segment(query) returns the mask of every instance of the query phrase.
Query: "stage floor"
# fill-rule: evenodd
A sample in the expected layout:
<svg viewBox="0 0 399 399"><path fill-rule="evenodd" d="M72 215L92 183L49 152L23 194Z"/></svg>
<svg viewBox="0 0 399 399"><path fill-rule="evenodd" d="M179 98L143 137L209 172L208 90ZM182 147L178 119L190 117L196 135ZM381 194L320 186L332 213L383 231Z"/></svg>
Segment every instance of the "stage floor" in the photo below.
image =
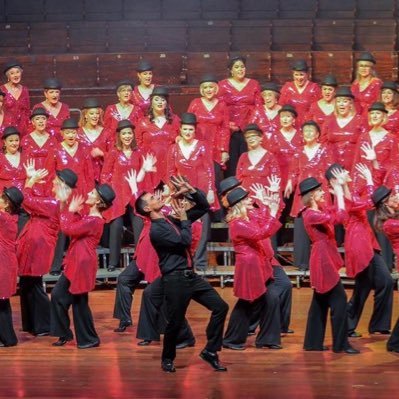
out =
<svg viewBox="0 0 399 399"><path fill-rule="evenodd" d="M361 350L361 355L335 354L331 352L304 352L302 348L307 312L311 296L310 288L293 289L292 327L296 333L283 338L283 350L259 350L254 347L254 337L249 337L247 350L241 352L225 350L219 356L228 368L228 373L216 373L197 356L205 342L205 328L209 314L205 309L193 302L189 307L188 317L197 339L196 347L179 350L175 362L178 372L168 375L160 370L161 344L155 344L148 347L137 347L135 326L120 334L112 332L118 323L112 317L115 290L97 290L89 295L97 330L101 339L101 347L85 350L78 350L74 342L60 348L51 347L54 337L33 337L26 333L19 332L20 326L19 297L12 298L15 328L19 339L19 346L10 348L0 348L1 369L0 374L0 398L191 398L292 398L395 398L399 391L399 355L386 352L385 345L387 337L371 336L367 333L367 324L372 304L369 299L359 329L364 338L352 339L353 346ZM232 308L235 302L231 287L218 290ZM142 289L135 292L133 318L136 324ZM399 312L397 291L395 291L394 324ZM326 344L331 345L330 327L328 327Z"/></svg>

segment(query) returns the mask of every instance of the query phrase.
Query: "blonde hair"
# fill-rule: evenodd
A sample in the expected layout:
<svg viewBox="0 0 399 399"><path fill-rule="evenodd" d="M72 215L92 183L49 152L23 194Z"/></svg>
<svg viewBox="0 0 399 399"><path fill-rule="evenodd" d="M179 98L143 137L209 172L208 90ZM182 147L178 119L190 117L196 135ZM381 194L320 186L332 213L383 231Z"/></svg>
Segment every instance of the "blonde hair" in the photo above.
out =
<svg viewBox="0 0 399 399"><path fill-rule="evenodd" d="M199 89L201 96L204 96L204 88L205 84L208 84L210 83L214 86L212 87L216 87L215 97L218 94L219 90L219 85L215 82L203 82L202 84L201 82Z"/></svg>
<svg viewBox="0 0 399 399"><path fill-rule="evenodd" d="M311 191L303 195L301 199L303 204L305 207L309 207L310 206L313 199L313 196L314 190Z"/></svg>
<svg viewBox="0 0 399 399"><path fill-rule="evenodd" d="M387 123L388 119L388 113L382 112L384 111L378 111L382 113L383 113L384 118L381 124L381 126L385 125ZM369 126L370 124L371 126L370 122L371 122L370 112L368 112L367 118Z"/></svg>
<svg viewBox="0 0 399 399"><path fill-rule="evenodd" d="M373 78L375 78L377 77L377 73L376 72L374 63L373 63L370 61L359 60L356 64L356 69L355 78L357 82L360 78L360 75L358 71L359 67L360 66L358 66L360 62L367 62L371 64L371 69L370 73Z"/></svg>
<svg viewBox="0 0 399 399"><path fill-rule="evenodd" d="M225 220L226 218L226 222L229 222L235 219L242 218L246 218L247 215L246 208L242 206L242 201L244 200L241 200L241 201L229 208Z"/></svg>

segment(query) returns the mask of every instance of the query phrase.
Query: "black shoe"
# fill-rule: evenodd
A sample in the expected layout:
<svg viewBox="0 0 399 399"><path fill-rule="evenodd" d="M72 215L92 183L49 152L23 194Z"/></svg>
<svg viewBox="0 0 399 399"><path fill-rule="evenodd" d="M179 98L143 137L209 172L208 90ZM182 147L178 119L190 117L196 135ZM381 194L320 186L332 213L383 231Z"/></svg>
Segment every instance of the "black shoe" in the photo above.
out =
<svg viewBox="0 0 399 399"><path fill-rule="evenodd" d="M68 339L64 337L59 337L59 338L56 342L52 343L52 346L61 347L59 346L63 346L68 342L72 340L70 339Z"/></svg>
<svg viewBox="0 0 399 399"><path fill-rule="evenodd" d="M172 373L176 372L176 370L173 361L169 359L163 359L161 362L161 367L164 372Z"/></svg>
<svg viewBox="0 0 399 399"><path fill-rule="evenodd" d="M116 270L116 266L111 266L111 265L107 267L107 271L110 272L114 272Z"/></svg>
<svg viewBox="0 0 399 399"><path fill-rule="evenodd" d="M227 371L227 368L223 366L219 363L219 359L217 353L213 353L205 349L200 353L199 357L208 363L217 371Z"/></svg>
<svg viewBox="0 0 399 399"><path fill-rule="evenodd" d="M132 326L132 322L123 322L121 321L118 327L119 328L117 328L112 331L119 333L121 333L125 331L127 327L128 327Z"/></svg>
<svg viewBox="0 0 399 399"><path fill-rule="evenodd" d="M247 335L250 336L252 336L256 334L255 330L249 330Z"/></svg>
<svg viewBox="0 0 399 399"><path fill-rule="evenodd" d="M0 342L0 348L8 347L12 347L17 345L17 342L9 344L5 344L2 342Z"/></svg>
<svg viewBox="0 0 399 399"><path fill-rule="evenodd" d="M346 348L347 349L337 351L333 350L334 353L340 353L355 354L359 354L360 352L360 351L350 346Z"/></svg>
<svg viewBox="0 0 399 399"><path fill-rule="evenodd" d="M388 352L392 352L399 353L399 348L395 348L393 347L387 346L387 350Z"/></svg>
<svg viewBox="0 0 399 399"><path fill-rule="evenodd" d="M295 333L294 330L290 329L288 329L284 331L281 331L281 334L293 334Z"/></svg>
<svg viewBox="0 0 399 399"><path fill-rule="evenodd" d="M183 349L189 347L194 347L195 345L195 341L184 341L176 345L176 349Z"/></svg>
<svg viewBox="0 0 399 399"><path fill-rule="evenodd" d="M225 343L227 344L223 344L223 348L228 349L240 351L245 350L245 346L242 344L237 344Z"/></svg>
<svg viewBox="0 0 399 399"><path fill-rule="evenodd" d="M61 275L61 271L50 271L50 272L49 274L53 276L59 276Z"/></svg>
<svg viewBox="0 0 399 399"><path fill-rule="evenodd" d="M370 334L375 335L389 335L392 333L388 330L378 330L376 331L371 331Z"/></svg>
<svg viewBox="0 0 399 399"><path fill-rule="evenodd" d="M152 341L150 340L144 340L140 341L136 344L139 346L146 346L150 345Z"/></svg>
<svg viewBox="0 0 399 399"><path fill-rule="evenodd" d="M256 344L256 348L259 349L267 349L278 350L282 349L282 346L277 344L268 344L264 345L260 344Z"/></svg>
<svg viewBox="0 0 399 399"><path fill-rule="evenodd" d="M324 345L323 344L322 349L310 348L304 348L305 351L328 351L329 349L329 347Z"/></svg>
<svg viewBox="0 0 399 399"><path fill-rule="evenodd" d="M35 335L36 337L40 337L49 336L49 332L41 332L43 333L32 334Z"/></svg>
<svg viewBox="0 0 399 399"><path fill-rule="evenodd" d="M358 338L362 337L362 333L361 335L360 333L356 331L351 331L353 332L348 333L348 337L353 338Z"/></svg>
<svg viewBox="0 0 399 399"><path fill-rule="evenodd" d="M99 347L100 343L101 342L97 341L96 342L83 345L78 345L76 346L80 349L87 349L92 348Z"/></svg>

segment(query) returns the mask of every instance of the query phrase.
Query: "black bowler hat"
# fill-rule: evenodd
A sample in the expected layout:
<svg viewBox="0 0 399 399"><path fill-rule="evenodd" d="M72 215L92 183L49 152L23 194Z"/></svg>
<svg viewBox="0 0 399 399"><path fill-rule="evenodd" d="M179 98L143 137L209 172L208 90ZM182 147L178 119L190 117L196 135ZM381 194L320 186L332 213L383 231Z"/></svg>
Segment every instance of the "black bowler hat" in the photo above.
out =
<svg viewBox="0 0 399 399"><path fill-rule="evenodd" d="M396 82L392 81L384 81L381 87L381 90L385 89L389 89L391 90L399 93L398 86Z"/></svg>
<svg viewBox="0 0 399 399"><path fill-rule="evenodd" d="M219 193L220 195L224 195L229 191L239 186L241 183L235 176L231 176L227 178L222 180L220 183L219 188Z"/></svg>
<svg viewBox="0 0 399 399"><path fill-rule="evenodd" d="M381 102L375 102L368 108L368 112L374 111L378 111L386 113L388 113L388 112L385 107L385 105Z"/></svg>
<svg viewBox="0 0 399 399"><path fill-rule="evenodd" d="M158 86L156 87L155 87L150 96L152 97L157 96L159 96L167 98L169 97L169 92L167 88L166 87Z"/></svg>
<svg viewBox="0 0 399 399"><path fill-rule="evenodd" d="M336 91L334 97L334 98L341 97L348 97L354 99L354 96L349 86L340 86Z"/></svg>
<svg viewBox="0 0 399 399"><path fill-rule="evenodd" d="M212 74L205 74L201 77L200 84L207 82L211 82L218 83L218 79Z"/></svg>
<svg viewBox="0 0 399 399"><path fill-rule="evenodd" d="M106 184L96 184L96 190L101 198L105 204L110 205L112 205L113 200L114 200L116 195L112 187L109 185L105 183Z"/></svg>
<svg viewBox="0 0 399 399"><path fill-rule="evenodd" d="M263 135L263 133L261 129L257 124L253 123L250 124L249 124L244 128L243 132L244 136L247 132L254 131L258 133L258 135Z"/></svg>
<svg viewBox="0 0 399 399"><path fill-rule="evenodd" d="M49 115L46 110L42 107L38 107L33 110L30 116L30 119L32 119L36 116L45 116L47 119L49 116Z"/></svg>
<svg viewBox="0 0 399 399"><path fill-rule="evenodd" d="M24 197L22 193L17 187L12 186L8 188L4 188L3 192L8 198L16 208L19 208L21 205L24 199Z"/></svg>
<svg viewBox="0 0 399 399"><path fill-rule="evenodd" d="M229 207L231 207L238 203L249 195L249 193L241 187L237 187L232 190L226 195L226 199Z"/></svg>
<svg viewBox="0 0 399 399"><path fill-rule="evenodd" d="M307 72L309 68L305 60L301 59L300 59L293 62L291 68L294 71L298 71Z"/></svg>
<svg viewBox="0 0 399 399"><path fill-rule="evenodd" d="M362 61L366 61L370 62L374 64L376 64L376 60L373 55L369 52L364 52L360 54L356 60L356 62Z"/></svg>
<svg viewBox="0 0 399 399"><path fill-rule="evenodd" d="M12 126L9 126L4 129L2 137L3 140L7 137L15 134L19 136L20 136L20 133L16 127Z"/></svg>
<svg viewBox="0 0 399 399"><path fill-rule="evenodd" d="M274 82L267 82L261 86L261 92L268 90L269 91L273 91L279 93L280 93L280 90L278 85Z"/></svg>
<svg viewBox="0 0 399 399"><path fill-rule="evenodd" d="M79 125L75 118L68 118L64 120L61 127L61 130L68 129L78 129L79 127Z"/></svg>
<svg viewBox="0 0 399 399"><path fill-rule="evenodd" d="M62 180L65 184L71 188L75 188L78 180L78 177L75 172L74 172L70 169L66 168L61 170L57 170L56 173L59 179Z"/></svg>
<svg viewBox="0 0 399 399"><path fill-rule="evenodd" d="M197 123L197 119L195 114L186 112L181 115L181 122L180 120L181 125L185 124L190 125L196 125Z"/></svg>
<svg viewBox="0 0 399 399"><path fill-rule="evenodd" d="M236 55L229 58L228 67L228 69L231 69L233 67L234 63L238 61L242 61L245 66L246 64L246 57L240 55Z"/></svg>
<svg viewBox="0 0 399 399"><path fill-rule="evenodd" d="M329 74L325 76L320 83L321 86L328 86L337 87L338 85L338 84L337 80L335 76L331 74Z"/></svg>
<svg viewBox="0 0 399 399"><path fill-rule="evenodd" d="M5 97L6 95L6 93L0 90L0 96Z"/></svg>
<svg viewBox="0 0 399 399"><path fill-rule="evenodd" d="M134 128L134 126L130 120L125 119L118 122L117 126L116 131L119 132L124 129L127 128Z"/></svg>
<svg viewBox="0 0 399 399"><path fill-rule="evenodd" d="M293 106L289 104L286 104L282 106L282 107L278 112L278 114L281 114L283 112L289 112L293 114L296 118L298 116L297 112L294 106Z"/></svg>
<svg viewBox="0 0 399 399"><path fill-rule="evenodd" d="M318 188L323 184L319 182L318 181L318 180L313 177L309 177L301 181L299 184L300 195L302 196Z"/></svg>
<svg viewBox="0 0 399 399"><path fill-rule="evenodd" d="M379 186L373 193L371 197L371 198L373 202L376 207L385 199L391 194L392 190L387 188L386 186Z"/></svg>
<svg viewBox="0 0 399 399"><path fill-rule="evenodd" d="M56 78L52 77L45 80L43 86L44 89L55 89L60 90L62 87L62 83Z"/></svg>
<svg viewBox="0 0 399 399"><path fill-rule="evenodd" d="M129 86L133 89L134 88L134 84L131 80L125 79L123 80L119 80L121 81L117 82L116 86L116 90L118 90L121 86L125 86L125 85Z"/></svg>
<svg viewBox="0 0 399 399"><path fill-rule="evenodd" d="M99 108L101 108L101 104L99 102L96 98L89 98L85 99L82 109Z"/></svg>
<svg viewBox="0 0 399 399"><path fill-rule="evenodd" d="M136 67L136 71L142 73L140 72L148 71L152 71L153 69L153 67L148 61L144 60L140 60L137 65Z"/></svg>
<svg viewBox="0 0 399 399"><path fill-rule="evenodd" d="M337 170L342 171L344 170L344 168L341 164L337 163L333 163L333 164L329 166L329 167L325 172L325 176L327 180L330 180L334 178L334 176L332 172L333 170Z"/></svg>
<svg viewBox="0 0 399 399"><path fill-rule="evenodd" d="M21 68L22 70L22 66L20 62L16 60L10 60L4 65L3 69L3 73L6 74L7 71L12 68L17 67Z"/></svg>
<svg viewBox="0 0 399 399"><path fill-rule="evenodd" d="M309 121L305 121L302 126L302 130L305 126L311 126L315 127L318 131L320 134L320 126L313 120L307 120Z"/></svg>

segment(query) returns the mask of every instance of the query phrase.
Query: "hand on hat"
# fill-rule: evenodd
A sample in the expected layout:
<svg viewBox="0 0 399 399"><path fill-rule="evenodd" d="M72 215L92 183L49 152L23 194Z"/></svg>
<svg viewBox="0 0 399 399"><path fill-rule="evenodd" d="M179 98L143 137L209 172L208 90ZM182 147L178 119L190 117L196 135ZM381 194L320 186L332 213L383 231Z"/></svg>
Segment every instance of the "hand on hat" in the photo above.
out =
<svg viewBox="0 0 399 399"><path fill-rule="evenodd" d="M335 168L331 170L331 172L334 177L334 179L331 179L330 182L335 181L333 182L337 182L340 186L344 185L350 181L351 181L349 174L349 172L343 169L342 169Z"/></svg>

